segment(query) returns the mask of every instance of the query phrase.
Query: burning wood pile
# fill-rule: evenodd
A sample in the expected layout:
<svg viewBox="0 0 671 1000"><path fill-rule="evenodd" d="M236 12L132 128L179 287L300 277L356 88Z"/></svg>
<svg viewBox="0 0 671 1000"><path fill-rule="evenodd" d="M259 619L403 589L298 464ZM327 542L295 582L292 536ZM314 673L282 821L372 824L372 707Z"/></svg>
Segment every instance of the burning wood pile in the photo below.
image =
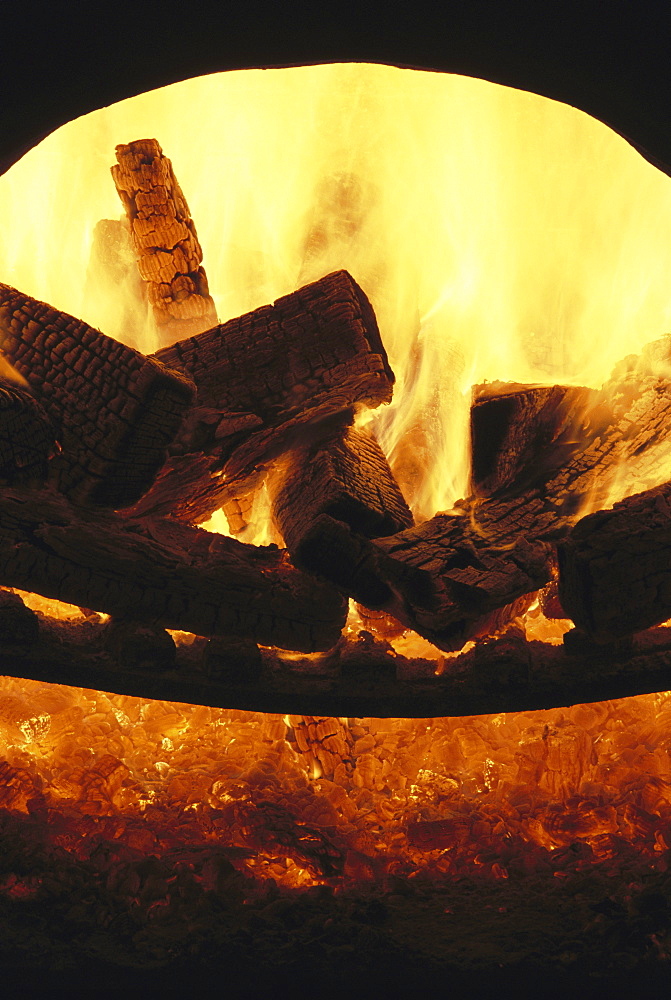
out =
<svg viewBox="0 0 671 1000"><path fill-rule="evenodd" d="M659 481L669 441L669 340L655 341L640 358L625 358L601 389L495 383L475 387L471 415L472 493L453 510L416 525L380 445L361 417L391 400L394 380L372 307L363 291L346 271L334 272L238 319L217 325L193 220L171 166L154 139L118 147L114 179L126 210L141 277L160 337L172 343L149 357L6 285L0 286L2 353L9 366L1 386L0 584L113 616L79 647L67 633L27 627L29 613L8 595L1 609L3 643L14 651L15 670L63 680L85 683L74 671L91 653L118 673L113 685L133 693L148 692L118 670L164 669L166 695L215 703L237 686L247 707L275 709L289 692L274 650L327 655L302 674L303 696L346 698L373 669L400 706L414 682L418 715L478 709L472 698L497 669L496 697L534 703L549 698L547 671L566 687L567 673L590 694L584 664L610 659L626 685L657 687L669 644L664 629L622 652L622 643L671 615L671 590L665 565L670 522L669 487ZM286 547L256 546L195 527L223 507L232 532L243 535L260 490L268 495L274 524ZM509 629L539 599L547 617L574 620L569 655ZM445 661L439 677L434 662L399 656L388 641L409 629L449 654L475 639L476 650ZM180 674L166 629L181 630L211 640L195 654ZM349 597L369 628L350 641L343 639ZM583 515L622 498L612 511Z"/></svg>

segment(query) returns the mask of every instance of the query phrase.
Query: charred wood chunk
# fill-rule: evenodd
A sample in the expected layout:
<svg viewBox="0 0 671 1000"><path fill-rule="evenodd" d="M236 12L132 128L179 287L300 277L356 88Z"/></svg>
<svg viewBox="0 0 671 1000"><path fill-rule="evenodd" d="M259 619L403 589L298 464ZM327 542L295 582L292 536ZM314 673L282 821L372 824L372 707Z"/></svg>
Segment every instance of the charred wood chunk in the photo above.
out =
<svg viewBox="0 0 671 1000"><path fill-rule="evenodd" d="M191 524L197 524L208 519L216 511L222 508L230 499L230 489L221 476L210 471L210 462L201 452L184 455L170 456L163 466L150 490L133 505L125 508L124 513L130 517L161 516L171 516Z"/></svg>
<svg viewBox="0 0 671 1000"><path fill-rule="evenodd" d="M581 426L585 413L594 400L596 391L580 387L523 385L512 383L489 383L474 388L470 420L472 459L472 487L474 495L484 497L514 488L518 491L546 478L550 472L566 463L579 448L583 436Z"/></svg>
<svg viewBox="0 0 671 1000"><path fill-rule="evenodd" d="M9 483L35 483L46 480L48 473L48 463L56 449L56 430L45 410L29 390L10 380L0 377L0 480Z"/></svg>
<svg viewBox="0 0 671 1000"><path fill-rule="evenodd" d="M344 767L347 772L351 772L354 763L353 756L354 740L347 724L338 718L318 716L288 716L288 722L299 750L305 755L312 764L317 763L322 774L330 778L339 766Z"/></svg>
<svg viewBox="0 0 671 1000"><path fill-rule="evenodd" d="M519 535L551 541L560 540L586 510L612 501L613 496L623 498L633 491L657 487L666 480L668 445L671 438L671 380L668 375L671 358L671 337L666 337L647 346L640 356L623 359L600 391L591 392L591 401L581 412L579 423L580 436L579 447L571 450L568 460L519 493L482 498L474 496L458 504L476 531L500 546L511 544Z"/></svg>
<svg viewBox="0 0 671 1000"><path fill-rule="evenodd" d="M116 659L122 669L139 669L159 672L169 670L175 665L176 653L175 643L171 635L163 629L131 621L112 618L104 628L104 646Z"/></svg>
<svg viewBox="0 0 671 1000"><path fill-rule="evenodd" d="M274 517L287 546L296 564L327 577L341 585L349 583L355 567L348 570L344 580L341 572L332 573L338 566L338 558L344 551L339 542L335 552L329 551L329 542L335 539L333 523L341 522L354 532L369 537L389 535L413 524L412 515L396 484L383 452L371 432L349 426L334 431L311 445L292 451L284 460L284 466L271 481ZM327 528L320 537L319 525Z"/></svg>
<svg viewBox="0 0 671 1000"><path fill-rule="evenodd" d="M359 402L373 407L391 400L393 379L373 311L363 291L344 270L329 275L255 311L158 352L154 357L167 366L184 372L198 387L198 403L175 448L183 454L202 452L211 458L211 472L224 471L234 498L239 484L261 475L264 462L298 441L305 427L348 412Z"/></svg>
<svg viewBox="0 0 671 1000"><path fill-rule="evenodd" d="M613 508L589 515L577 523L564 543L559 546L559 596L566 613L593 642L606 643L661 623L671 617L671 484L633 496L616 504Z"/></svg>
<svg viewBox="0 0 671 1000"><path fill-rule="evenodd" d="M0 327L3 354L26 380L56 428L62 450L50 464L51 477L58 488L76 502L118 508L134 503L149 487L166 458L166 449L174 438L193 397L193 386L183 375L168 371L164 366L123 345L74 318L5 285L0 285Z"/></svg>
<svg viewBox="0 0 671 1000"><path fill-rule="evenodd" d="M234 640L229 637L214 637L208 641L203 652L203 663L207 674L210 679L221 683L248 684L259 680L262 674L263 662L260 649L257 644L247 640Z"/></svg>
<svg viewBox="0 0 671 1000"><path fill-rule="evenodd" d="M146 625L183 630L204 636L234 636L302 652L324 651L337 643L346 615L346 604L334 588L300 572L291 565L285 552L273 547L257 548L168 519L139 520L73 506L63 497L51 491L5 490L0 497L0 582Z"/></svg>
<svg viewBox="0 0 671 1000"><path fill-rule="evenodd" d="M671 436L671 380L669 376L671 357L671 337L667 336L646 346L640 355L624 359L615 369L610 378L595 395L593 404L585 415L583 443L575 456L548 479L544 487L549 495L561 501L569 521L574 522L587 505L594 509L630 494L659 486L666 481L668 447Z"/></svg>
<svg viewBox="0 0 671 1000"><path fill-rule="evenodd" d="M328 538L329 576L361 604L383 610L445 650L457 648L466 638L485 634L493 621L496 631L503 627L505 616L519 613L520 601L552 579L555 556L552 546L566 536L588 504L594 504L613 490L627 492L636 481L658 486L671 434L671 385L667 377L671 339L665 338L647 348L639 358L625 360L599 392L592 394L592 404L580 417L583 439L564 465L543 476L542 481L520 493L481 498L474 495L458 504L461 515L440 515L419 526L386 538L368 540L352 532L347 525L326 516L304 537L302 551L311 545L315 561L325 546L322 537ZM587 632L591 629L577 610L580 626ZM559 594L563 606L567 584Z"/></svg>
<svg viewBox="0 0 671 1000"><path fill-rule="evenodd" d="M501 609L509 608L511 616L519 612L518 600L536 591L551 579L553 556L550 545L518 537L510 546L500 548L490 540L474 531L468 518L442 514L423 524L389 537L369 542L367 556L371 574L385 584L392 595L383 606L396 618L442 649L449 650L458 648L469 638L483 633L485 622L489 631L500 629L504 623L500 615L491 615ZM366 595L358 593L357 599L367 605Z"/></svg>
<svg viewBox="0 0 671 1000"><path fill-rule="evenodd" d="M202 263L203 255L188 205L175 175L170 159L164 155L156 139L143 139L116 147L117 164L111 168L112 175L129 220L140 273L145 285L161 342L166 344L202 332L217 324L216 308L209 292L207 279Z"/></svg>

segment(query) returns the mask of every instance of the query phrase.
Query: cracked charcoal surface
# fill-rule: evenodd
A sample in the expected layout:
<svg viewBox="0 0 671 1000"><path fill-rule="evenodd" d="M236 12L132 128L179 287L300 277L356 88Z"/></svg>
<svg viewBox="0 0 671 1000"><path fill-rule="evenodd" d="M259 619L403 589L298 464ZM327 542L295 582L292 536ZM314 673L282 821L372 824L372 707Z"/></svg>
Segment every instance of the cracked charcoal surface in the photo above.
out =
<svg viewBox="0 0 671 1000"><path fill-rule="evenodd" d="M0 481L13 483L45 480L48 473L48 462L56 449L56 429L44 409L30 391L0 376Z"/></svg>
<svg viewBox="0 0 671 1000"><path fill-rule="evenodd" d="M158 520L140 522L113 514L74 508L62 496L46 491L5 491L0 501L0 579L3 584L147 624L193 632L198 635L236 635L267 645L306 652L328 649L337 642L346 616L345 602L333 588L301 573L289 564L285 553L273 547L257 548L174 521Z"/></svg>
<svg viewBox="0 0 671 1000"><path fill-rule="evenodd" d="M138 258L138 269L143 280L161 340L165 343L206 330L217 323L216 309L209 293L207 278L202 263L202 251L188 205L173 170L171 162L155 139L144 139L116 146L117 165L111 168L113 178L130 223L133 242Z"/></svg>
<svg viewBox="0 0 671 1000"><path fill-rule="evenodd" d="M671 581L669 577L669 565L671 561L671 485L667 485L625 499L608 511L601 511L579 520L559 550L559 595L563 606L576 625L598 642L608 642L666 621L671 613Z"/></svg>
<svg viewBox="0 0 671 1000"><path fill-rule="evenodd" d="M484 614L508 604L549 581L552 571L552 546L568 532L588 503L594 508L639 489L657 487L666 477L665 466L671 429L671 385L664 371L671 349L671 339L667 337L648 345L639 358L624 359L596 397L596 404L588 416L586 443L568 462L537 485L516 496L472 497L460 503L461 514L440 514L424 524L383 539L357 543L356 560L367 567L369 578L387 586L391 593L379 603L401 621L444 649L458 648ZM365 593L356 595L363 604L370 603Z"/></svg>
<svg viewBox="0 0 671 1000"><path fill-rule="evenodd" d="M374 407L391 400L393 379L373 311L363 292L345 270L328 275L263 307L157 352L156 359L170 368L184 372L198 387L197 405L173 449L175 457L170 459L158 482L137 511L142 513L158 502L164 511L171 503L178 517L190 505L181 478L194 453L205 454L210 464L201 480L190 485L199 520L221 506L226 493L228 502L239 509L242 527L249 496L264 473L264 464L301 437L309 427L338 414L347 414L357 402ZM225 472L226 484L212 477Z"/></svg>
<svg viewBox="0 0 671 1000"><path fill-rule="evenodd" d="M332 531L320 531L320 526L341 522L367 537L376 537L398 531L413 524L412 515L395 481L383 452L370 432L350 426L336 430L313 444L290 453L283 461L285 468L270 479L270 490L273 495L273 514L287 546L297 564L323 575L345 588L354 582L347 574L341 579L337 571L337 552L329 548Z"/></svg>
<svg viewBox="0 0 671 1000"><path fill-rule="evenodd" d="M188 380L76 319L5 285L0 285L0 325L3 354L27 381L55 427L62 451L50 463L51 476L58 489L75 501L119 508L135 502L148 488L165 460L167 447L174 438L194 392Z"/></svg>

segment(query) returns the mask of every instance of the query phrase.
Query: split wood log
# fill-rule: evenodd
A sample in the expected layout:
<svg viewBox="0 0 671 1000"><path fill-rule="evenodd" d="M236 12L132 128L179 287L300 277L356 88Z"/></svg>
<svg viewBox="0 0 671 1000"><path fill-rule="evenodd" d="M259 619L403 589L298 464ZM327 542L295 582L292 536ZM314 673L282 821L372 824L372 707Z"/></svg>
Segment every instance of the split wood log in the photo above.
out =
<svg viewBox="0 0 671 1000"><path fill-rule="evenodd" d="M164 468L155 486L132 513L143 514L158 511L193 517L198 507L198 521L206 518L226 500L243 507L265 472L264 464L299 442L311 427L339 415L346 420L357 403L373 407L391 400L394 379L369 301L348 273L340 270L248 314L157 352L155 359L182 372L197 385L198 401L172 449L174 457ZM202 454L209 460L198 485L196 481L196 466L202 463ZM185 489L184 477L191 477L191 485Z"/></svg>
<svg viewBox="0 0 671 1000"><path fill-rule="evenodd" d="M547 477L549 473L565 464L580 447L583 418L594 402L597 391L581 387L525 385L493 382L474 387L470 419L471 452L472 456L471 487L474 496L483 497L514 489L518 492Z"/></svg>
<svg viewBox="0 0 671 1000"><path fill-rule="evenodd" d="M313 443L292 451L283 458L279 468L269 479L273 516L295 564L325 577L346 589L352 581L349 566L341 576L338 557L344 543L337 538L340 531L347 538L350 530L369 538L391 534L413 524L412 514L399 489L379 444L369 431L350 426L336 428Z"/></svg>
<svg viewBox="0 0 671 1000"><path fill-rule="evenodd" d="M346 604L334 588L300 572L291 565L285 552L274 547L258 548L170 520L141 521L73 506L63 497L49 490L19 492L8 488L0 493L0 584L105 612L125 620L204 635L240 636L267 645L306 652L326 650L337 641L346 616Z"/></svg>
<svg viewBox="0 0 671 1000"><path fill-rule="evenodd" d="M461 514L441 514L421 525L384 539L366 540L351 533L346 542L340 538L339 563L341 576L349 572L351 581L348 592L364 605L386 611L445 650L457 648L465 639L482 633L486 615L507 606L514 612L519 598L545 585L552 576L555 557L553 547L587 509L628 494L641 483L652 489L668 478L668 446L671 435L671 381L667 375L671 353L671 338L664 338L647 347L639 358L629 358L621 363L596 397L584 420L585 441L565 465L519 495L468 499L457 504Z"/></svg>
<svg viewBox="0 0 671 1000"><path fill-rule="evenodd" d="M0 350L26 380L56 428L61 451L50 464L51 477L59 489L76 502L119 508L135 502L149 487L166 458L167 448L174 438L194 395L193 386L183 374L169 371L163 365L97 331L84 322L21 293L6 285L0 285Z"/></svg>
<svg viewBox="0 0 671 1000"><path fill-rule="evenodd" d="M605 644L671 619L671 483L661 487L630 497L614 505L613 509L600 511L581 519L558 549L559 565L559 596L565 612L592 641Z"/></svg>
<svg viewBox="0 0 671 1000"><path fill-rule="evenodd" d="M140 274L146 284L147 294L153 313L160 341L163 345L202 332L217 324L216 308L209 292L207 279L202 263L202 252L188 205L175 175L170 159L164 155L156 139L143 139L116 147L117 164L111 170L117 191L126 210L137 255Z"/></svg>
<svg viewBox="0 0 671 1000"><path fill-rule="evenodd" d="M0 376L0 481L11 484L44 482L48 474L48 463L57 448L55 427L44 409L29 390L14 382Z"/></svg>
<svg viewBox="0 0 671 1000"><path fill-rule="evenodd" d="M177 646L175 667L167 671L124 666L105 648L105 625L87 621L77 625L30 612L15 595L0 592L0 658L4 674L140 697L278 714L305 713L289 719L304 734L306 749L319 759L320 744L331 753L328 722L336 717L423 718L441 716L466 716L551 708L667 690L671 665L671 628L661 626L635 635L631 648L614 657L612 646L591 645L589 650L567 650L566 646L528 640L515 627L501 638L477 643L472 649L445 661L443 674L435 676L435 661L410 659L392 652L388 643L362 635L356 640L342 638L333 650L317 658L286 657L272 648L239 647L240 663L230 664L226 643L220 654L224 657L222 674L216 661L210 670L204 639ZM348 764L349 753L339 745L334 754L334 771ZM215 660L219 661L218 639L214 639Z"/></svg>

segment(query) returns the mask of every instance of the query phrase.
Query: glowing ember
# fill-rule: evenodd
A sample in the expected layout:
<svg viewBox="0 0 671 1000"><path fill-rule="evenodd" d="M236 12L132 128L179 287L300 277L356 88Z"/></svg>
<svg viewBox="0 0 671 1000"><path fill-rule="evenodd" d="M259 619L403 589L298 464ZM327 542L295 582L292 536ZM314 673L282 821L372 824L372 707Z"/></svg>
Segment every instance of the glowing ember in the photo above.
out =
<svg viewBox="0 0 671 1000"><path fill-rule="evenodd" d="M0 700L0 737L4 772L1 807L24 814L48 813L55 843L88 857L96 844L111 838L150 853L193 844L227 849L241 870L291 886L429 872L504 877L525 872L560 872L604 864L616 867L634 846L640 858L654 865L668 849L671 825L670 694L656 695L554 711L453 719L393 720L315 720L309 753L301 749L304 739L288 718L159 702L7 679ZM320 747L333 746L333 722L345 733L343 757L326 762Z"/></svg>

